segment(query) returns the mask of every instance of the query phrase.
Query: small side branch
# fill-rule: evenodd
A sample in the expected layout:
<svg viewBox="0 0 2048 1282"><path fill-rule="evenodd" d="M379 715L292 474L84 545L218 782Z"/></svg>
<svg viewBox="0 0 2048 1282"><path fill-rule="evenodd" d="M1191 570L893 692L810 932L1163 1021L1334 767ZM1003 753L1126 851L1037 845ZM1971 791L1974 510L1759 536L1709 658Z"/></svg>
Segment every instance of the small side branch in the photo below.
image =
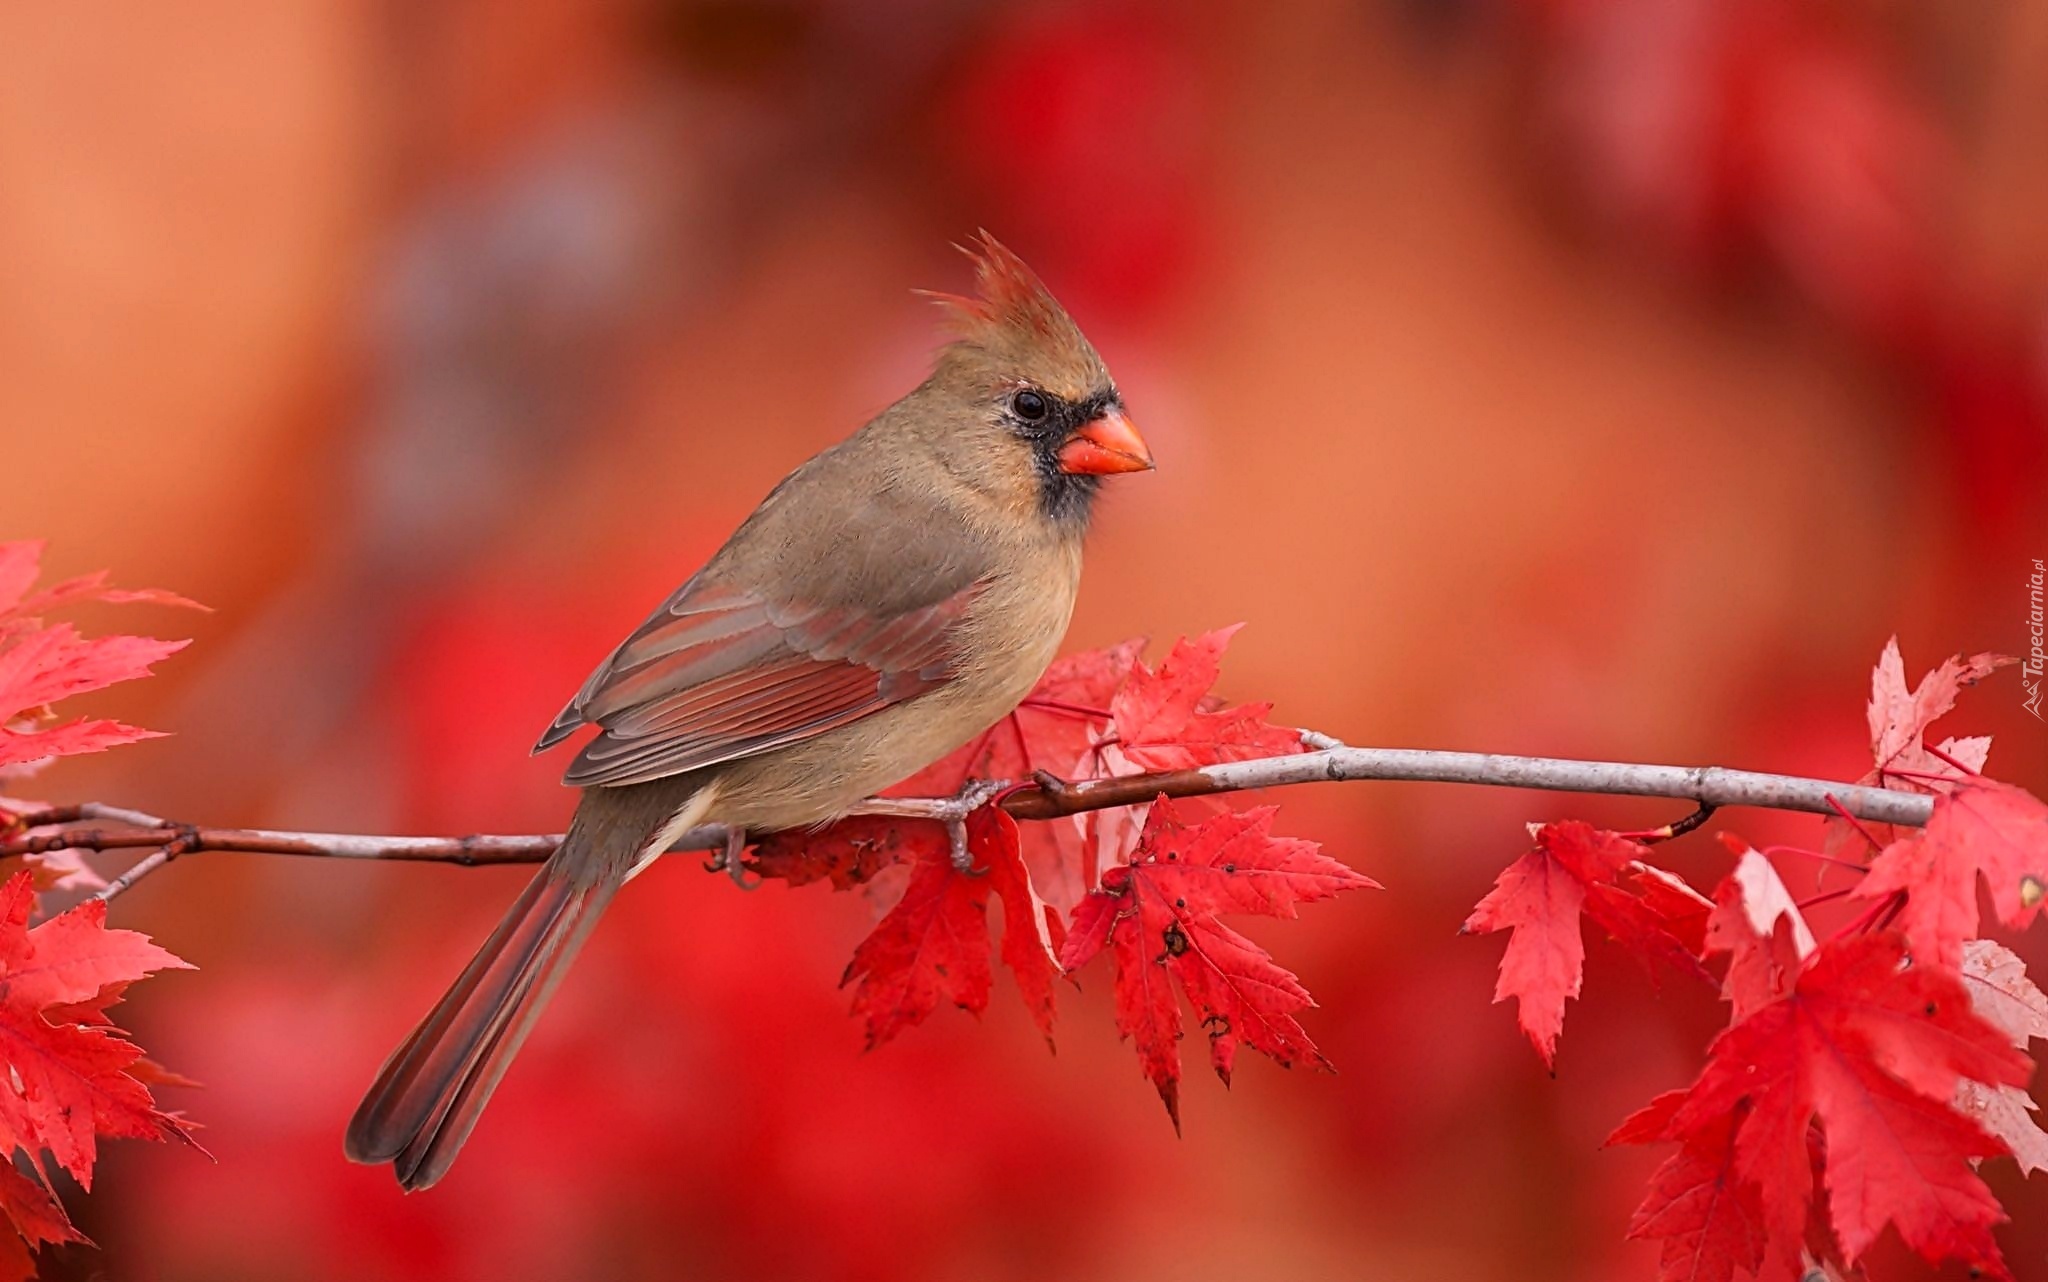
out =
<svg viewBox="0 0 2048 1282"><path fill-rule="evenodd" d="M1322 734L1302 732L1308 752L1204 767L1068 783L1043 775L1010 791L998 802L1015 819L1045 821L1100 809L1144 803L1163 795L1175 798L1315 783L1354 782L1439 782L1568 792L1667 798L1693 802L1701 820L1718 807L1737 806L1847 815L1860 820L1906 826L1923 826L1931 816L1933 799L1928 795L1716 767L1687 767L1425 750L1351 747ZM443 837L381 836L182 825L127 809L91 803L16 816L0 840L0 857L66 850L149 849L153 852L100 893L109 898L182 855L207 851L482 865L540 862L559 844L559 834ZM920 815L943 819L958 813L963 798L877 799L866 812ZM719 850L727 841L723 825L707 825L681 834L672 851ZM1689 820L1670 825L1673 835L1697 825Z"/></svg>

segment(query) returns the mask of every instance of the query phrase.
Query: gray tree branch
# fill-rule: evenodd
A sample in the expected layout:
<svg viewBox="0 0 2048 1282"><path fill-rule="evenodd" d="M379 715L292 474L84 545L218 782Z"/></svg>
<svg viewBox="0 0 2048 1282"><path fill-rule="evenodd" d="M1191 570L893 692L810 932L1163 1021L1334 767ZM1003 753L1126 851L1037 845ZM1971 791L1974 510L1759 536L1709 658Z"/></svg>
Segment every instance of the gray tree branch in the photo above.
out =
<svg viewBox="0 0 2048 1282"><path fill-rule="evenodd" d="M1693 802L1702 812L1729 805L1827 814L1841 812L1866 821L1908 826L1925 825L1933 809L1930 795L1718 767L1689 767L1427 750L1352 747L1315 732L1303 731L1304 753L1219 764L1208 767L1067 783L1045 775L1021 783L996 803L1018 820L1047 820L1167 797L1187 797L1321 782L1440 782L1554 791L1666 798ZM16 816L0 843L0 857L68 850L148 849L152 852L99 893L109 898L182 855L210 851L352 859L442 862L468 866L541 862L555 849L560 835L384 836L185 825L120 807L88 803ZM959 798L880 799L866 808L872 812L958 819ZM724 826L706 825L683 833L671 851L713 850L725 846Z"/></svg>

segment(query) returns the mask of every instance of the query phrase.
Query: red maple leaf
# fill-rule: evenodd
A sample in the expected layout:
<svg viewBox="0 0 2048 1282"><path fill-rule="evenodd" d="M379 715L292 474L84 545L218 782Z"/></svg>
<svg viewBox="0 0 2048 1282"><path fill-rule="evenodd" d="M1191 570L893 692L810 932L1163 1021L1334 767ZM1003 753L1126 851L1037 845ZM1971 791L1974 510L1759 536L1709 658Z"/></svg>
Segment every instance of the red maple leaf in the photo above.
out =
<svg viewBox="0 0 2048 1282"><path fill-rule="evenodd" d="M207 607L174 593L155 589L133 590L116 589L106 586L107 572L99 571L69 579L32 596L26 594L40 573L40 559L46 544L41 539L0 543L0 632L57 608L83 602L118 604L143 603L166 605L205 611Z"/></svg>
<svg viewBox="0 0 2048 1282"><path fill-rule="evenodd" d="M986 1009L992 978L987 910L988 880L963 875L954 868L943 828L927 821L909 821L917 824L916 854L904 895L856 949L841 982L857 983L852 1007L865 1021L870 1050L925 1019L944 1001L977 1015ZM987 825L978 824L970 838L970 850L981 858L986 841Z"/></svg>
<svg viewBox="0 0 2048 1282"><path fill-rule="evenodd" d="M1705 977L1691 949L1674 931L1674 919L1689 923L1695 914L1677 908L1679 878L1660 869L1656 878L1638 879L1658 896L1656 906L1617 885L1618 874L1645 859L1649 850L1638 842L1576 820L1540 827L1532 849L1500 874L1495 884L1460 927L1461 934L1512 931L1501 965L1493 1001L1518 1000L1518 1022L1547 1067L1553 1063L1567 1000L1580 992L1584 957L1580 920L1582 910L1640 959L1664 961L1684 971ZM1690 933L1691 925L1675 926Z"/></svg>
<svg viewBox="0 0 2048 1282"><path fill-rule="evenodd" d="M1789 1260L1804 1240L1812 1201L1814 1160L1808 1132L1816 1123L1826 1140L1824 1162L1832 1226L1844 1257L1853 1264L1889 1223L1907 1244L1931 1262L1953 1257L1999 1277L2009 1277L1989 1229L2005 1217L1970 1160L2004 1153L2004 1146L1952 1109L1960 1082L2023 1085L2032 1063L1973 1011L1960 977L1941 966L1908 964L1905 940L1895 931L1822 943L1808 958L1790 992L1733 1025L1713 1042L1706 1067L1690 1089L1662 1097L1616 1130L1615 1142L1677 1141L1697 1155L1713 1152L1716 1130L1735 1118L1732 1173L1739 1185L1753 1185L1774 1248Z"/></svg>
<svg viewBox="0 0 2048 1282"><path fill-rule="evenodd" d="M0 1214L13 1226L15 1233L0 1233L0 1282L29 1282L37 1272L30 1252L43 1245L87 1240L74 1228L63 1208L39 1175L33 1178L12 1166L0 1167Z"/></svg>
<svg viewBox="0 0 2048 1282"><path fill-rule="evenodd" d="M26 594L36 577L43 544L36 540L0 544L0 767L93 751L156 736L155 732L104 719L83 719L43 729L53 717L49 706L67 697L150 674L150 666L188 643L129 636L84 638L69 624L45 625L39 616L51 609L84 601L141 602L199 607L171 593L107 589L103 572L70 580L31 597Z"/></svg>
<svg viewBox="0 0 2048 1282"><path fill-rule="evenodd" d="M2016 929L2026 926L2039 911L2048 886L2048 806L2018 787L1973 776L1935 798L1933 814L1925 830L1907 833L1884 849L1853 893L1864 898L1901 897L1896 923L1921 954L1950 966L1958 964L1964 943L1978 934L1977 878L1982 874L2000 919Z"/></svg>
<svg viewBox="0 0 2048 1282"><path fill-rule="evenodd" d="M1741 854L1736 869L1717 890L1702 950L1706 953L1727 953L1730 959L1722 993L1732 1006L1736 1023L1788 993L1816 943L1797 906L1767 858L1735 839L1726 839Z"/></svg>
<svg viewBox="0 0 2048 1282"><path fill-rule="evenodd" d="M919 1022L945 1000L978 1013L986 1007L990 973L987 907L991 893L1004 905L1003 956L1037 1025L1050 1041L1058 954L1066 940L1059 909L1076 906L1095 880L1095 861L1120 853L1104 836L1119 822L1096 812L1020 830L1006 814L984 806L971 823L977 882L950 868L941 827L926 821L858 815L818 830L769 835L748 856L751 869L795 886L827 878L839 890L866 883L888 866L911 866L904 895L857 952L847 973L872 1046ZM1137 661L1141 640L1058 660L1020 706L957 752L888 790L895 796L949 796L974 780L1019 781L1042 769L1069 780L1301 750L1298 733L1265 724L1266 704L1220 710L1209 693L1232 628L1178 643L1156 673ZM1218 1052L1226 1066L1235 1039L1222 1036ZM1227 952L1236 937L1224 933L1214 947Z"/></svg>
<svg viewBox="0 0 2048 1282"><path fill-rule="evenodd" d="M184 1124L157 1109L146 1084L143 1053L117 1030L105 1013L129 984L157 970L183 968L187 965L137 932L105 929L105 903L89 902L31 928L27 925L35 895L30 874L22 871L0 886L0 1059L15 1087L0 1093L0 1152L24 1151L31 1161L0 1176L0 1205L27 1247L78 1238L43 1179L34 1156L46 1151L86 1189L90 1189L99 1138L185 1138ZM0 1254L0 1278L8 1275L26 1255L10 1243Z"/></svg>
<svg viewBox="0 0 2048 1282"><path fill-rule="evenodd" d="M1178 639L1156 671L1135 660L1128 678L1111 698L1112 722L1100 757L1105 773L1113 775L1198 768L1223 762L1294 754L1305 750L1298 730L1270 725L1265 719L1272 705L1263 702L1228 707L1212 693L1228 643L1242 625L1235 625L1193 639ZM1077 825L1083 837L1078 881L1084 890L1098 885L1102 869L1127 861L1143 830L1148 807L1139 805L1092 813ZM1206 810L1217 803L1196 801L1194 807Z"/></svg>
<svg viewBox="0 0 2048 1282"><path fill-rule="evenodd" d="M1953 709L1961 690L2016 660L1995 654L1955 655L1924 676L1915 688L1907 690L1903 662L1895 637L1889 640L1875 668L1867 711L1873 767L1858 784L1919 793L1944 793L1968 772L1982 771L1992 743L1990 736L1951 737L1938 744L1939 757L1925 745L1925 736L1930 725ZM1913 831L1879 823L1856 825L1831 817L1822 849L1830 855L1846 855L1870 837L1881 851Z"/></svg>
<svg viewBox="0 0 2048 1282"><path fill-rule="evenodd" d="M62 698L148 675L151 664L184 647L184 643L123 636L82 639L72 627L61 624L16 636L0 654L0 766L93 751L158 736L155 732L108 720L79 720L40 731L32 728L49 717L46 707Z"/></svg>
<svg viewBox="0 0 2048 1282"><path fill-rule="evenodd" d="M99 1137L163 1139L183 1134L178 1122L157 1111L146 1087L127 1071L143 1056L103 1018L124 985L160 969L186 968L186 964L136 932L104 929L105 904L90 901L29 930L27 923L34 896L30 875L18 872L0 891L0 1057L21 1084L17 1092L0 1092L0 1149L46 1150L88 1190Z"/></svg>
<svg viewBox="0 0 2048 1282"><path fill-rule="evenodd" d="M2015 1048L2025 1051L2032 1039L2048 1039L2048 998L2026 976L2024 963L2017 955L1994 941L1978 939L1964 944L1961 974L1977 1014L2006 1035ZM2048 1137L2032 1117L2036 1107L2027 1091L2009 1084L1992 1085L1966 1080L1959 1085L1956 1108L2006 1145L2025 1174L2048 1169Z"/></svg>
<svg viewBox="0 0 2048 1282"><path fill-rule="evenodd" d="M2008 1036L2016 1047L2024 1048L2033 1039L2048 1040L2048 997L2027 977L2024 963L2013 951L1994 941L1979 939L1965 945L1961 971L1976 1013Z"/></svg>
<svg viewBox="0 0 2048 1282"><path fill-rule="evenodd" d="M1020 835L1014 819L995 806L983 807L995 831L974 873L985 876L1002 908L1004 921L1001 954L1034 1021L1051 1047L1055 1012L1054 985L1061 972L1057 959L1065 941L1065 929L1058 913L1039 894L1023 859Z"/></svg>
<svg viewBox="0 0 2048 1282"><path fill-rule="evenodd" d="M1739 1272L1755 1275L1761 1266L1766 1243L1760 1195L1754 1183L1740 1179L1735 1170L1735 1134L1742 1115L1736 1111L1697 1131L1653 1174L1647 1194L1630 1221L1628 1237L1661 1241L1658 1282L1729 1282ZM1637 1116L1652 1128L1682 1102L1684 1092L1669 1092ZM1620 1132L1608 1142L1633 1142L1629 1134Z"/></svg>
<svg viewBox="0 0 2048 1282"><path fill-rule="evenodd" d="M2021 788L1980 777L1964 781L1946 795L1938 796L1923 838L1937 861L1952 861L1977 870L1983 875L1999 919L2012 928L2024 928L2038 914L2048 890L2048 806Z"/></svg>
<svg viewBox="0 0 2048 1282"><path fill-rule="evenodd" d="M1264 702L1228 707L1212 692L1227 645L1242 624L1177 641L1155 672L1133 656L1127 678L1110 698L1111 721L1093 763L1104 776L1195 768L1227 761L1287 755L1304 751L1299 731L1271 725L1264 720L1272 705ZM1102 869L1127 861L1144 827L1147 806L1139 805L1077 815L1074 830L1080 837L1077 889L1088 890L1099 884Z"/></svg>
<svg viewBox="0 0 2048 1282"><path fill-rule="evenodd" d="M944 826L929 820L892 820L898 831L875 844L889 846L912 861L904 895L856 950L841 983L856 983L852 1009L864 1020L870 1049L927 1018L943 1002L978 1015L986 1009L992 984L991 941L987 912L992 892L1004 908L1003 960L1011 969L1034 1019L1050 1041L1058 925L1036 896L1022 862L1016 823L998 807L982 806L967 821L968 849L974 866L965 872L955 867Z"/></svg>
<svg viewBox="0 0 2048 1282"><path fill-rule="evenodd" d="M1224 707L1209 694L1220 674L1221 657L1241 624L1177 642L1155 672L1139 661L1111 701L1116 740L1124 758L1145 771L1189 769L1229 761L1286 755L1303 751L1299 731L1269 724L1265 719L1272 705L1264 702Z"/></svg>
<svg viewBox="0 0 2048 1282"><path fill-rule="evenodd" d="M944 841L943 827L934 821L875 815L845 817L819 829L799 829L770 833L752 846L746 858L748 866L764 879L779 879L794 887L828 879L835 890L848 890L869 883L883 869L918 858L936 841Z"/></svg>
<svg viewBox="0 0 2048 1282"><path fill-rule="evenodd" d="M1655 866L1640 863L1629 869L1638 886L1637 892L1645 907L1657 916L1663 927L1687 952L1696 957L1703 954L1707 928L1715 904L1676 874Z"/></svg>
<svg viewBox="0 0 2048 1282"><path fill-rule="evenodd" d="M1967 861L1939 857L1940 851L1926 841L1924 830L1906 830L1871 861L1870 870L1850 892L1858 898L1879 899L1897 896L1900 902L1893 921L1920 954L1951 967L1958 963L1963 943L1978 934L1977 869Z"/></svg>
<svg viewBox="0 0 2048 1282"><path fill-rule="evenodd" d="M1270 703L1226 707L1210 692L1220 674L1220 660L1237 627L1177 641L1156 672L1139 661L1142 638L1058 660L1016 710L959 750L887 791L894 796L947 796L974 780L1023 781L1042 770L1069 782L1302 752L1299 731L1266 723ZM1099 880L1101 868L1122 861L1138 838L1143 806L1089 812L1027 829L1021 840L1035 883L1054 907L1071 910Z"/></svg>
<svg viewBox="0 0 2048 1282"><path fill-rule="evenodd" d="M1138 1050L1143 1070L1158 1092L1178 1130L1181 1017L1169 977L1179 982L1209 1035L1212 1066L1227 1085L1239 1045L1249 1046L1286 1067L1303 1060L1327 1069L1329 1065L1295 1017L1314 1002L1295 976L1275 963L1267 952L1218 920L1224 912L1292 918L1298 905L1376 883L1321 853L1315 843L1271 836L1272 807L1230 812L1192 825L1163 797L1153 804L1132 861L1106 871L1102 886L1078 905L1060 961L1071 972L1109 948L1116 964L1117 1026Z"/></svg>
<svg viewBox="0 0 2048 1282"><path fill-rule="evenodd" d="M1951 774L1951 767L1924 747L1924 737L1930 725L1953 709L1961 689L2018 660L2011 657L1987 653L1966 657L1957 654L1926 675L1912 691L1906 689L1904 666L1895 636L1889 640L1873 673L1873 688L1867 711L1875 768L1862 782L1888 787L1904 784L1922 790L1930 783L1917 776ZM1940 751L1963 762L1971 770L1982 770L1990 745L1989 737L1945 740Z"/></svg>

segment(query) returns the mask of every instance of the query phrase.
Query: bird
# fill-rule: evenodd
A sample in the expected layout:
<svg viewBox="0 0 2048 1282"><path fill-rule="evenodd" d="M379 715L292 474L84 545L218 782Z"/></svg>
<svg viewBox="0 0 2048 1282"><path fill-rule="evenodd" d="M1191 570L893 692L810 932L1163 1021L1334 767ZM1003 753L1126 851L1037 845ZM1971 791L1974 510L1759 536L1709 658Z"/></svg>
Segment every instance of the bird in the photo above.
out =
<svg viewBox="0 0 2048 1282"><path fill-rule="evenodd" d="M446 1175L551 994L616 892L691 828L720 823L729 836L716 864L739 877L746 835L825 824L968 742L1012 711L1044 673L1063 639L1078 592L1084 539L1103 478L1155 466L1099 353L1030 267L985 231L962 247L974 263L975 296L936 294L952 330L922 384L779 482L723 546L608 655L538 739L535 754L595 727L562 776L582 794L563 840L437 1005L385 1062L346 1130L345 1156L360 1163L390 1163L406 1192L428 1188Z"/></svg>

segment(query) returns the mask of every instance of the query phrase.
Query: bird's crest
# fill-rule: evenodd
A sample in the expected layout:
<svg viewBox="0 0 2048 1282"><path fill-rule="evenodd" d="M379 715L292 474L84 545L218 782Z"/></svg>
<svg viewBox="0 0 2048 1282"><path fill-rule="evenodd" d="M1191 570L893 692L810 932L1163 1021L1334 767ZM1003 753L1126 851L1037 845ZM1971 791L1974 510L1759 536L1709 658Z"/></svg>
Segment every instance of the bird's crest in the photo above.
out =
<svg viewBox="0 0 2048 1282"><path fill-rule="evenodd" d="M1040 366L1049 364L1085 390L1101 369L1100 359L1079 328L1026 263L984 229L969 244L957 247L975 264L976 296L972 298L932 291L918 291L942 306L959 343Z"/></svg>

